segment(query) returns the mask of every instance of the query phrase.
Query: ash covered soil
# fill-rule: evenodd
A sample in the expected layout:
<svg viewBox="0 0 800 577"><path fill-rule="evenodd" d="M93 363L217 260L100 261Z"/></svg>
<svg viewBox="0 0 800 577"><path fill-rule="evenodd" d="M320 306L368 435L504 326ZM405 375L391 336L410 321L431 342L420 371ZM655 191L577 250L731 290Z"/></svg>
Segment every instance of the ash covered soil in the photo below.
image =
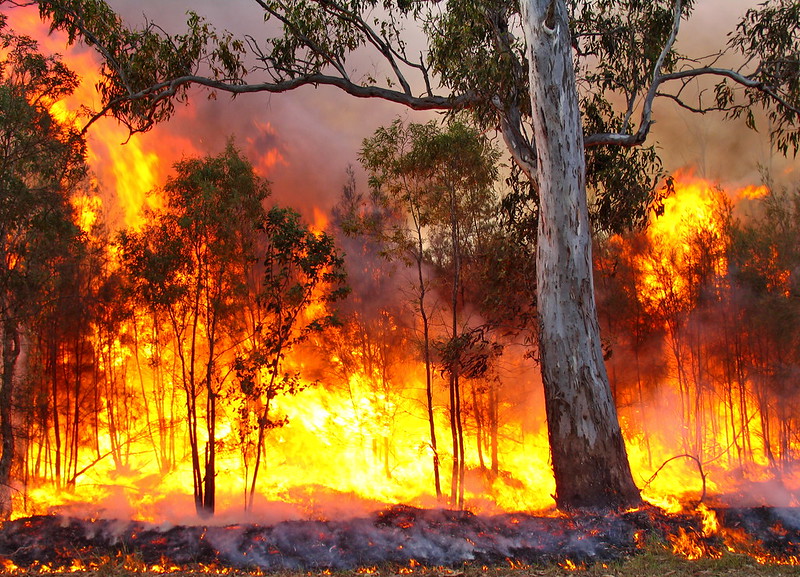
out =
<svg viewBox="0 0 800 577"><path fill-rule="evenodd" d="M732 538L749 561L766 555L773 562L789 562L800 555L800 510L792 508L729 508L716 510L721 527L714 535L705 535L699 515L689 514L670 515L653 508L614 514L579 514L550 517L521 514L479 516L464 512L395 506L366 517L343 520L315 521L288 521L265 526L250 523L225 526L167 526L119 520L87 520L58 516L36 516L7 522L0 527L0 560L24 570L56 570L73 566L75 560L136 558L144 571L153 566L187 567L201 565L237 570L286 571L355 571L361 568L390 567L437 567L458 570L447 575L462 575L465 569L512 567L560 567L606 568L612 563L641 556L644 542L670 543L677 535L687 536L709 556L721 555ZM668 574L659 561L653 574ZM796 568L783 567L783 574L800 574ZM684 574L678 569L671 569L677 575Z"/></svg>

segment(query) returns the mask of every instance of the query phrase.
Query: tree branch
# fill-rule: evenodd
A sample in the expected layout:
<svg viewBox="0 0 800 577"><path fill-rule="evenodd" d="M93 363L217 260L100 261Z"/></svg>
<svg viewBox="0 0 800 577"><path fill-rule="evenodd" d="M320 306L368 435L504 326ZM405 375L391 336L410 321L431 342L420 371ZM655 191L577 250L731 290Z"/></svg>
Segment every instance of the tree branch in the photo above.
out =
<svg viewBox="0 0 800 577"><path fill-rule="evenodd" d="M733 70L713 67L704 67L700 68L678 71L661 76L662 83L667 81L709 75L720 76L728 78L742 86L755 89L765 94L774 100L783 107L799 115L800 115L800 108L792 104L779 94L777 90L772 86L762 81L757 80Z"/></svg>
<svg viewBox="0 0 800 577"><path fill-rule="evenodd" d="M343 79L348 79L348 75L344 67L343 63L338 61L335 57L306 35L288 18L282 13L271 8L267 3L260 0L255 0L267 13L273 16L277 19L302 41L304 45L310 49L313 53L321 56L341 75Z"/></svg>
<svg viewBox="0 0 800 577"><path fill-rule="evenodd" d="M83 129L83 133L95 122L121 103L135 101L149 101L153 110L158 103L175 95L180 88L190 85L202 86L236 95L250 93L278 93L287 92L303 86L331 86L336 87L355 97L364 98L377 98L403 105L414 110L456 110L467 107L476 101L476 96L470 93L450 97L434 96L414 96L401 91L374 86L363 86L344 78L322 74L311 74L278 82L245 84L227 82L196 75L189 75L157 84L142 91L112 100L91 118Z"/></svg>
<svg viewBox="0 0 800 577"><path fill-rule="evenodd" d="M652 80L643 104L639 128L635 134L617 133L601 133L588 136L584 142L586 148L603 144L610 144L624 146L637 146L644 143L653 123L652 116L652 105L659 87L664 77L660 74L667 56L673 48L679 31L682 14L682 0L676 0L673 9L673 22L669 37L665 43L653 68Z"/></svg>
<svg viewBox="0 0 800 577"><path fill-rule="evenodd" d="M537 156L535 148L531 147L530 140L522 132L522 124L518 107L504 107L499 97L495 96L492 100L494 107L498 110L500 121L500 131L514 161L536 187L538 182Z"/></svg>
<svg viewBox="0 0 800 577"><path fill-rule="evenodd" d="M391 46L391 45L360 17L344 8L332 0L321 0L320 4L326 7L330 7L334 9L340 19L353 25L364 33L369 42L373 45L389 64L396 78L402 87L404 92L410 95L411 91L410 85L400 69L395 59L395 55L400 56Z"/></svg>
<svg viewBox="0 0 800 577"><path fill-rule="evenodd" d="M673 46L678 33L681 15L681 0L675 0L672 31L655 64L651 83L643 102L639 130L635 133L599 133L586 136L585 147L589 147L602 145L637 146L645 141L652 125L652 107L654 98L664 96L670 98L684 108L693 112L703 113L714 110L730 112L740 107L734 105L728 106L692 106L680 98L680 94L672 95L659 90L662 85L671 81L681 81L685 84L689 80L705 76L718 76L730 79L737 84L746 88L757 90L786 110L800 116L800 108L788 100L774 86L738 71L714 66L704 66L661 74L666 57Z"/></svg>

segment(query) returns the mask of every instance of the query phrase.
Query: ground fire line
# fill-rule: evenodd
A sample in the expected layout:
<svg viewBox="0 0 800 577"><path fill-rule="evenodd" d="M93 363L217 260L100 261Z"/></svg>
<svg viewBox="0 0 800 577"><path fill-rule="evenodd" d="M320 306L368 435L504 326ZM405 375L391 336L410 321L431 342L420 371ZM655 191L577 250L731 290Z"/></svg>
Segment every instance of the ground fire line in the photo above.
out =
<svg viewBox="0 0 800 577"><path fill-rule="evenodd" d="M800 555L800 510L793 508L701 508L716 519L713 533L698 513L668 514L653 507L613 514L580 513L571 515L537 516L527 514L475 515L467 512L395 506L369 516L345 520L319 520L285 521L273 525L241 524L222 526L183 525L169 526L110 519L83 520L55 515L23 518L5 523L0 530L0 559L5 567L43 571L62 570L76 566L89 569L101 559L132 557L142 570L167 570L200 565L234 569L347 570L386 565L411 567L508 566L555 563L584 566L633 555L649 535L673 545L676 552L689 557L718 557L724 549L752 555L759 562L794 564Z"/></svg>

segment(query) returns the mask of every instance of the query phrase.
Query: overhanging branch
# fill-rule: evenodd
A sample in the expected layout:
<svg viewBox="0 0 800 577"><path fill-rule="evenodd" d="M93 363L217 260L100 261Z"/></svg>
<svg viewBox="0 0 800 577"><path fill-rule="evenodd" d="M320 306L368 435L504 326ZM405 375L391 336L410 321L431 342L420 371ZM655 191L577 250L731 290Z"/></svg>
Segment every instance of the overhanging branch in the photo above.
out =
<svg viewBox="0 0 800 577"><path fill-rule="evenodd" d="M683 70L663 75L661 78L661 83L672 80L676 80L702 76L720 76L731 79L738 84L747 88L755 89L763 93L788 110L800 115L800 108L794 105L781 96L775 88L764 82L750 77L730 69L711 67L703 67L695 69Z"/></svg>
<svg viewBox="0 0 800 577"><path fill-rule="evenodd" d="M777 87L757 78L732 69L713 66L702 66L664 73L661 72L667 56L672 49L678 33L681 16L681 0L676 0L674 6L672 30L655 64L651 83L643 100L639 129L634 133L599 133L588 135L584 141L586 147L609 145L632 147L643 144L653 124L652 113L653 102L657 96L670 98L687 110L700 113L711 111L733 112L745 107L732 103L726 106L719 105L713 106L692 106L681 98L679 90L677 94L670 94L661 90L662 86L672 81L681 81L684 86L692 79L715 76L729 79L741 87L757 91L780 107L800 118L800 107L785 97Z"/></svg>
<svg viewBox="0 0 800 577"><path fill-rule="evenodd" d="M195 75L188 75L152 86L145 90L112 100L101 110L92 117L83 129L84 132L97 120L122 103L134 101L150 101L151 108L159 103L176 95L179 89L192 85L201 86L235 95L254 93L278 93L287 92L303 86L332 86L338 88L351 95L360 98L376 98L403 105L414 110L455 110L468 107L477 100L475 95L468 93L450 97L436 96L415 96L402 91L382 87L358 84L344 78L322 74L312 74L278 82L252 83L233 83Z"/></svg>
<svg viewBox="0 0 800 577"><path fill-rule="evenodd" d="M652 106L659 87L664 78L661 72L668 54L671 52L678 35L682 13L682 0L676 0L673 9L673 21L669 36L663 47L653 68L652 80L643 103L638 132L633 134L621 133L607 133L588 135L584 141L584 146L588 147L601 145L636 146L643 144L653 123L652 116Z"/></svg>

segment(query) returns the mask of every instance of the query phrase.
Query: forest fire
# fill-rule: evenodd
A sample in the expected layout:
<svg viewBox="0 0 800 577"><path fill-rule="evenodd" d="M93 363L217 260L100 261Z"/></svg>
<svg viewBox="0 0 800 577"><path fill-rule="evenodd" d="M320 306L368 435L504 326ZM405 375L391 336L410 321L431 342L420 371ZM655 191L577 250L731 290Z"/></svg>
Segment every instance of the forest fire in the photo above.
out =
<svg viewBox="0 0 800 577"><path fill-rule="evenodd" d="M770 336L758 333L747 308L751 289L741 283L758 274L762 287L780 301L794 293L791 265L786 262L786 245L777 237L763 239L764 247L734 247L745 235L758 233L766 224L763 216L734 216L734 204L745 210L756 208L751 200L768 198L768 189L751 187L725 192L705 180L680 175L676 176L676 193L665 204L665 214L649 225L646 235L632 241L612 239L604 256L613 259L600 264L605 271L612 261L618 269L612 282L627 295L636 294L629 319L617 319L624 323L636 323L619 350L625 358L610 361L611 370L630 383L627 402L638 416L642 443L630 445L640 462L662 463L671 456L665 451L656 460L638 451L651 451L648 428L658 421L654 416L665 410L674 417L672 434L679 444L672 446L673 456L684 454L677 464L696 480L692 481L671 468L666 483L695 484L698 496L740 491L740 499L751 495L753 504L794 504L792 458L783 463L775 448L791 451L790 444L773 436L783 425L769 422L780 403L793 401L780 395L771 399L767 379L779 377L769 375L768 362L743 357L780 352L762 350ZM658 341L662 365L653 372L651 345ZM743 358L728 358L732 345L738 349ZM725 353L718 357L708 348L722 347ZM774 198L757 210L771 210ZM635 366L635 371L623 371L625 366ZM755 361L759 366L745 366Z"/></svg>
<svg viewBox="0 0 800 577"><path fill-rule="evenodd" d="M402 291L403 272L394 277L382 259L385 248L346 238L341 216L315 206L297 260L310 256L315 241L347 242L353 293L346 302L322 281L277 303L258 291L268 263L279 261L273 238L246 237L245 230L266 231L268 220L234 230L217 228L195 247L207 259L192 269L196 255L173 254L184 268L160 269L155 248L170 246L171 224L189 221L174 199L187 191L201 151L191 139L129 134L103 119L90 130L88 156L94 180L72 199L78 225L92 243L94 257L78 264L82 308L55 298L26 344L24 389L15 400L19 447L10 519L0 528L0 560L6 573L20 568L92 570L135 549L139 555L121 562L133 570L170 572L190 564L220 569L355 569L390 563L401 567L557 563L570 570L635 552L644 531L654 530L686 558L716 557L726 549L792 565L800 559L798 451L797 331L787 327L797 310L796 197L753 185L728 192L687 172L674 175L674 192L645 231L598 240L595 254L601 317L609 342L608 366L636 481L650 506L613 515L554 513L554 485L537 369L529 350L500 335L476 356L490 369L468 373L462 382L463 411L455 425L440 349L432 396L426 400L426 371L420 357L420 322ZM439 463L445 483L456 452L433 442L430 431L461 436L463 511L455 493L436 495L432 462ZM62 120L91 96L97 62L79 51L69 61L84 77L83 88L53 113ZM271 149L243 170L256 202L263 204L268 186L258 178L284 159ZM242 165L233 145L199 167L210 172L221 161L226 175ZM434 335L443 340L446 308L435 310ZM215 276L191 282L194 271L221 265ZM289 328L270 342L264 327L272 323ZM316 269L330 277L338 264L332 257ZM208 248L228 242L237 249L219 256ZM285 317L272 316L297 300L303 303ZM36 21L17 23L46 39ZM249 241L267 253L245 253ZM213 322L208 310L225 300Z"/></svg>

